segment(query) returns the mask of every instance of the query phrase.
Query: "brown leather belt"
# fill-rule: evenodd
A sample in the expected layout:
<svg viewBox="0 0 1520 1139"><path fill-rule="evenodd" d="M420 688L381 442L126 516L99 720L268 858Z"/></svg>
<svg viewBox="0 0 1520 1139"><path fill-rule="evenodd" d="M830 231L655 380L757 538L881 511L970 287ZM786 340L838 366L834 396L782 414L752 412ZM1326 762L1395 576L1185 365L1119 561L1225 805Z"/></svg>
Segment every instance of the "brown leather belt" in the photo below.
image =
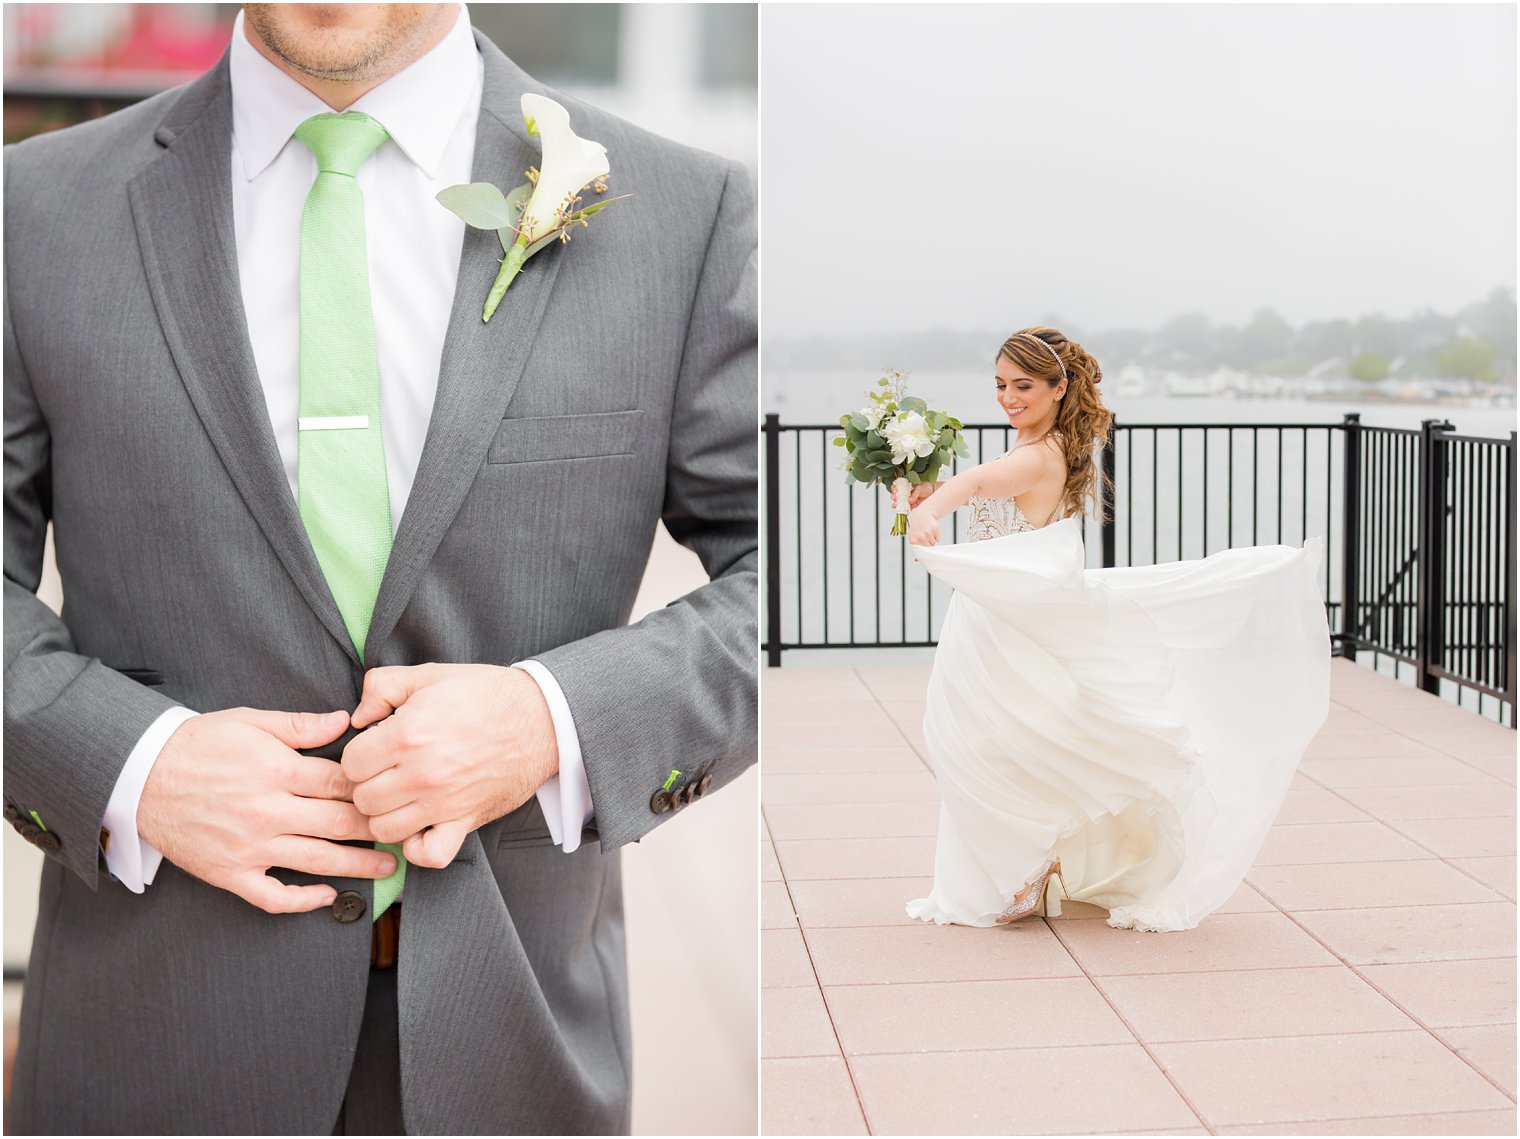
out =
<svg viewBox="0 0 1520 1139"><path fill-rule="evenodd" d="M399 944L399 931L401 902L394 902L372 924L371 967L382 970L393 968L396 964Z"/></svg>

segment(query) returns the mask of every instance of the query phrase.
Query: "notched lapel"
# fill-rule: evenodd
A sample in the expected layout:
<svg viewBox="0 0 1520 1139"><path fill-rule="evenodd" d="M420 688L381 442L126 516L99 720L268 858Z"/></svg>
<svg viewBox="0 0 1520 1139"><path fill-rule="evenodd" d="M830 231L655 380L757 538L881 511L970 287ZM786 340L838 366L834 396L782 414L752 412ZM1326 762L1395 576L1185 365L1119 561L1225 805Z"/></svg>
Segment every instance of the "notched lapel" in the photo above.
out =
<svg viewBox="0 0 1520 1139"><path fill-rule="evenodd" d="M154 136L164 151L129 183L129 197L149 288L172 358L203 426L244 501L303 597L350 657L357 657L302 525L285 476L256 369L241 296L231 201L231 98L225 55L219 66L186 89Z"/></svg>
<svg viewBox="0 0 1520 1139"><path fill-rule="evenodd" d="M366 666L375 666L379 650L397 623L431 557L453 521L477 475L521 376L548 304L564 250L548 249L531 259L515 279L489 323L481 320L485 298L499 268L503 250L494 232L466 227L459 273L441 361L438 387L424 447L373 612L364 657ZM540 162L539 150L504 124L521 119L520 95L529 88L525 76L488 42L482 46L486 70L471 181L490 182L506 190L522 183L527 166Z"/></svg>

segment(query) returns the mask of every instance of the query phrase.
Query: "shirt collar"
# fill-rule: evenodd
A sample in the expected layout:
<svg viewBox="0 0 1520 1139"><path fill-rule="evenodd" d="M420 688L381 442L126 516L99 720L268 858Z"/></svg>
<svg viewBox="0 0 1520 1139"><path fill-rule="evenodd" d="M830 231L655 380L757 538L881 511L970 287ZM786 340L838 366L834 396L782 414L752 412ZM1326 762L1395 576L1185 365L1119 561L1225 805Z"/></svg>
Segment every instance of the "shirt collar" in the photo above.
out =
<svg viewBox="0 0 1520 1139"><path fill-rule="evenodd" d="M363 96L348 109L368 114L383 125L396 145L429 177L435 177L456 123L465 112L479 107L481 65L465 5L460 4L454 25L444 39L425 55ZM332 112L324 102L258 52L247 39L241 10L234 23L229 61L232 102L233 133L245 177L252 182L274 161L301 122L316 114Z"/></svg>

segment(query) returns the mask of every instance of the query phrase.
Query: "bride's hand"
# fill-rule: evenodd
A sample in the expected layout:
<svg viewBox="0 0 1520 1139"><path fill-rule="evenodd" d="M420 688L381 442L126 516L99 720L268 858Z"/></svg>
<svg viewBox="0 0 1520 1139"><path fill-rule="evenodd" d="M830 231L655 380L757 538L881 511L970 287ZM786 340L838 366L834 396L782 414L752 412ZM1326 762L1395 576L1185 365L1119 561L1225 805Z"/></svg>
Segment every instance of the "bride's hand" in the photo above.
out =
<svg viewBox="0 0 1520 1139"><path fill-rule="evenodd" d="M908 519L908 540L912 545L929 547L938 546L940 539L940 522L926 511L919 509L915 509L910 512Z"/></svg>
<svg viewBox="0 0 1520 1139"><path fill-rule="evenodd" d="M920 483L911 487L909 495L909 502L910 508L918 506L932 496L938 488L939 483Z"/></svg>

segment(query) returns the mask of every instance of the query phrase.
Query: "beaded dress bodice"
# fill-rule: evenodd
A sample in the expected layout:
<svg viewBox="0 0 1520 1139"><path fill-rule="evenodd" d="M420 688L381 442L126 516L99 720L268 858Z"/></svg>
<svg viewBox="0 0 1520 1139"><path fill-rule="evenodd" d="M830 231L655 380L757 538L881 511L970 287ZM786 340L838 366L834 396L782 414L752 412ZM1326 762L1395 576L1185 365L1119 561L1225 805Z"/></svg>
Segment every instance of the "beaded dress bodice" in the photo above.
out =
<svg viewBox="0 0 1520 1139"><path fill-rule="evenodd" d="M966 531L966 541L971 542L997 538L1038 529L1026 518L1015 498L984 498L974 496L966 503L970 514ZM1019 444L1004 453L1009 455ZM1060 514L1058 509L1051 521Z"/></svg>
<svg viewBox="0 0 1520 1139"><path fill-rule="evenodd" d="M967 504L970 513L966 533L966 541L972 542L995 538L1036 529L1025 516L1014 498L988 498L972 497Z"/></svg>

